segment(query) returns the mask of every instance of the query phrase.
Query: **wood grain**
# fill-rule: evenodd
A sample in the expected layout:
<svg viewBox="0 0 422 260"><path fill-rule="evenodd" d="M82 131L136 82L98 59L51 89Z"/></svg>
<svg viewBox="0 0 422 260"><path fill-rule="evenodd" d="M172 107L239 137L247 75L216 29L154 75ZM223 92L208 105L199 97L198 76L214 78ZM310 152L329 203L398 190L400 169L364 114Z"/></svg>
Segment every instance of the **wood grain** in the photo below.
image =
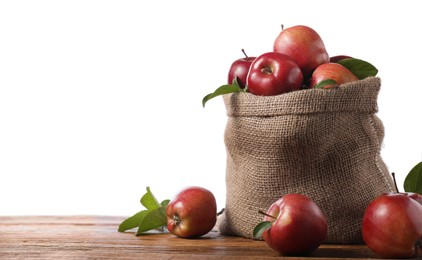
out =
<svg viewBox="0 0 422 260"><path fill-rule="evenodd" d="M122 233L117 231L118 226L125 217L99 216L22 216L12 217L0 216L0 259L258 259L268 259L281 256L268 247L265 242L236 237L223 237L217 232L211 232L200 239L181 239L167 233L151 233L136 237L135 231ZM323 245L308 257L315 259L360 259L377 258L365 245ZM289 257L289 259L307 259L304 257Z"/></svg>

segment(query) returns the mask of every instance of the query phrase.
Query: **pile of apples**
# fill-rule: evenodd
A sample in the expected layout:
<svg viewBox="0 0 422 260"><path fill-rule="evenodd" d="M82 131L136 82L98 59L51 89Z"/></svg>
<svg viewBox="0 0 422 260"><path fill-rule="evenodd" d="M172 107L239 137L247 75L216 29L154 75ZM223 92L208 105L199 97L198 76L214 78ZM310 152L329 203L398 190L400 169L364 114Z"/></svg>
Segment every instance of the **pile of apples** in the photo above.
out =
<svg viewBox="0 0 422 260"><path fill-rule="evenodd" d="M235 77L242 88L247 85L250 93L264 96L277 95L305 88L314 88L319 83L324 80L331 79L338 85L349 82L360 80L350 70L337 62L342 59L351 57L345 55L332 57L330 58L327 52L323 41L318 33L313 29L307 26L302 25L298 25L282 30L274 42L273 51L265 53L257 57L246 57L235 61L231 66L228 77L228 84L232 84ZM327 88L334 85L330 83Z"/></svg>
<svg viewBox="0 0 422 260"><path fill-rule="evenodd" d="M373 252L384 258L410 258L422 255L422 195L411 192L390 192L381 195L372 201L367 207L363 216L362 227L362 236L364 241ZM313 200L302 194L285 194L274 202L266 211L256 212L264 215L263 221L254 227L253 234L255 239L263 238L270 248L282 255L290 256L295 255L305 256L316 250L326 239L329 226L326 218L321 210ZM215 197L210 190L198 186L189 186L180 190L172 200L166 200L159 204L147 187L148 191L140 201L149 209L140 212L122 222L119 228L120 232L139 226L137 235L150 230L162 227L167 227L168 231L179 238L193 238L205 235L215 227L218 215ZM149 202L144 198L148 195L151 197ZM422 163L418 166L422 169ZM157 205L152 207L152 203Z"/></svg>
<svg viewBox="0 0 422 260"><path fill-rule="evenodd" d="M207 95L202 99L203 107L207 101L217 96L234 92L249 92L255 95L266 96L270 96L277 95L297 90L315 88L331 88L342 84L359 80L371 76L375 76L378 71L373 65L368 62L345 55L334 56L330 57L320 36L315 30L307 26L301 25L297 25L282 30L276 38L274 42L272 51L264 53L257 57L248 57L242 48L245 57L235 60L229 68L227 84L219 87L214 92Z"/></svg>
<svg viewBox="0 0 422 260"><path fill-rule="evenodd" d="M362 226L362 237L369 248L375 253L384 258L411 258L422 255L422 196L412 192L390 192L381 195L372 201L367 207L363 217ZM308 255L319 247L326 239L328 228L327 220L320 208L313 200L303 194L286 194L273 203L266 212L260 211L264 216L263 221L256 226L253 232L256 239L263 237L265 242L275 251L287 256L298 255ZM198 237L206 234L212 230L216 223L217 217L215 198L211 191L201 187L187 187L179 192L166 208L167 226L170 233L182 238L189 238Z"/></svg>

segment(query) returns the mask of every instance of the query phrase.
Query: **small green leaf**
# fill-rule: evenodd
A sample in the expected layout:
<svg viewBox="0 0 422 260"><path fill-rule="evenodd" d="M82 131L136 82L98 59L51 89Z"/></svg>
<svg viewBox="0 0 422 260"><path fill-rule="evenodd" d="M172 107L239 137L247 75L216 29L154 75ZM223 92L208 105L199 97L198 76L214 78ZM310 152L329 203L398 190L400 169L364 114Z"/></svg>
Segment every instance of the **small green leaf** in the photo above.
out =
<svg viewBox="0 0 422 260"><path fill-rule="evenodd" d="M148 188L147 186L147 191L142 197L140 201L143 206L147 209L150 210L158 208L161 206L155 197L150 190L149 186Z"/></svg>
<svg viewBox="0 0 422 260"><path fill-rule="evenodd" d="M269 229L272 226L273 222L267 221L263 221L256 226L253 231L253 235L254 239L260 239L265 230Z"/></svg>
<svg viewBox="0 0 422 260"><path fill-rule="evenodd" d="M138 227L137 235L149 230L162 227L167 225L166 208L170 201L171 200L163 200L160 204L152 193L149 187L146 188L147 191L142 197L140 201L141 203L146 209L141 211L130 217L126 219L119 225L118 230L119 232L123 232L130 229Z"/></svg>
<svg viewBox="0 0 422 260"><path fill-rule="evenodd" d="M376 76L378 72L377 68L368 62L360 59L352 58L347 58L339 61L337 62L347 68L359 79L364 79L370 76Z"/></svg>
<svg viewBox="0 0 422 260"><path fill-rule="evenodd" d="M226 94L237 92L243 92L243 88L242 90L238 85L233 84L229 84L227 85L223 85L216 89L214 92L207 95L203 98L202 103L203 107L205 107L206 102L215 97Z"/></svg>
<svg viewBox="0 0 422 260"><path fill-rule="evenodd" d="M134 228L139 227L139 225L143 220L143 219L146 215L148 211L147 210L143 210L130 217L126 219L119 225L118 230L119 232L123 232L130 229Z"/></svg>
<svg viewBox="0 0 422 260"><path fill-rule="evenodd" d="M323 88L329 85L334 85L338 83L334 80L330 79L326 79L324 80L323 80L316 84L313 88L317 89L322 88Z"/></svg>
<svg viewBox="0 0 422 260"><path fill-rule="evenodd" d="M412 169L408 174L405 179L404 184L404 188L405 192L412 192L422 194L422 161L412 168Z"/></svg>
<svg viewBox="0 0 422 260"><path fill-rule="evenodd" d="M167 206L170 202L170 201L168 198L167 200L163 200L161 203L161 206L166 207L167 207Z"/></svg>
<svg viewBox="0 0 422 260"><path fill-rule="evenodd" d="M234 77L233 82L232 80L232 85L238 86L240 89L239 78L240 77Z"/></svg>
<svg viewBox="0 0 422 260"><path fill-rule="evenodd" d="M145 216L140 224L136 234L138 236L147 231L165 226L167 225L166 207L160 207L152 210L148 210L147 214Z"/></svg>
<svg viewBox="0 0 422 260"><path fill-rule="evenodd" d="M233 82L232 80L232 85L238 86L240 88L240 92L248 92L248 86L245 82L245 85L243 89L242 88L239 83L239 77L234 77Z"/></svg>

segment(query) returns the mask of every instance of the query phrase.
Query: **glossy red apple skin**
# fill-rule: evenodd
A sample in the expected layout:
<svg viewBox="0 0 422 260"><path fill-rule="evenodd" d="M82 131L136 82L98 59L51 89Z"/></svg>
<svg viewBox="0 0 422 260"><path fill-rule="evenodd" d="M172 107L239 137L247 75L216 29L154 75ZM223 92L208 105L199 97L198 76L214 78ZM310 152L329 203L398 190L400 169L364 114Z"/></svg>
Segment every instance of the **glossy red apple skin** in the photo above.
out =
<svg viewBox="0 0 422 260"><path fill-rule="evenodd" d="M198 237L206 234L211 231L215 224L217 211L215 198L212 192L202 187L193 186L191 187L187 187L183 189L171 200L166 209L167 221L167 227L170 233L183 238L189 238Z"/></svg>
<svg viewBox="0 0 422 260"><path fill-rule="evenodd" d="M368 206L364 214L362 225L362 237L367 246L375 253L384 258L410 258L418 256L420 257L422 252L421 248L422 244L422 195L411 193L388 193L380 196L373 200Z"/></svg>
<svg viewBox="0 0 422 260"><path fill-rule="evenodd" d="M243 88L245 87L247 74L248 74L250 67L252 63L256 58L257 57L244 57L246 58L241 58L234 61L231 66L228 73L228 84L232 84L235 77L236 78L237 76L237 81L240 87Z"/></svg>
<svg viewBox="0 0 422 260"><path fill-rule="evenodd" d="M249 92L256 95L265 96L270 96L277 95L301 89L303 85L303 75L299 67L292 58L283 54L275 52L267 52L257 57L251 65L247 78L247 83Z"/></svg>
<svg viewBox="0 0 422 260"><path fill-rule="evenodd" d="M336 81L338 85L359 80L351 71L342 65L337 63L326 63L318 66L313 73L308 87L313 88L317 84L322 81L327 79L331 79ZM335 85L327 85L323 88L329 88Z"/></svg>
<svg viewBox="0 0 422 260"><path fill-rule="evenodd" d="M300 194L289 194L282 197L271 205L266 213L277 218L276 220L268 216L264 217L264 221L273 221L272 227L263 232L263 237L267 244L274 250L284 255L306 255L317 249L323 242L326 238L327 234L327 220L318 206L308 197Z"/></svg>
<svg viewBox="0 0 422 260"><path fill-rule="evenodd" d="M323 41L318 33L313 29L307 26L301 25L290 27L283 30L280 33L276 38L274 42L273 50L287 55L293 58L300 67L305 78L309 77L315 68L321 64L329 62L329 56L327 52Z"/></svg>

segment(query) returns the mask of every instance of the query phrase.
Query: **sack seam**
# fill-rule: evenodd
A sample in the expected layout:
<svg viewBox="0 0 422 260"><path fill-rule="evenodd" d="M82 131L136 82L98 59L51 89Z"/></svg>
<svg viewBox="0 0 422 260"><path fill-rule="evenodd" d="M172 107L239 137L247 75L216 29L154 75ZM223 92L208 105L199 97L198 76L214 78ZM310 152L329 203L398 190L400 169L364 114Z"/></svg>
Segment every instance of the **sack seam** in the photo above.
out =
<svg viewBox="0 0 422 260"><path fill-rule="evenodd" d="M381 152L377 152L375 156L375 164L377 168L379 176L380 175L381 175L389 190L394 190L392 186L391 187L390 182L387 178L385 174L383 174L383 171L380 165L379 158L380 160L380 153ZM375 123L373 119L373 115L368 115L370 126L372 130L372 132L375 136L374 137L379 144L380 139L379 141L378 139L378 131L376 130ZM377 150L379 151L379 149Z"/></svg>

